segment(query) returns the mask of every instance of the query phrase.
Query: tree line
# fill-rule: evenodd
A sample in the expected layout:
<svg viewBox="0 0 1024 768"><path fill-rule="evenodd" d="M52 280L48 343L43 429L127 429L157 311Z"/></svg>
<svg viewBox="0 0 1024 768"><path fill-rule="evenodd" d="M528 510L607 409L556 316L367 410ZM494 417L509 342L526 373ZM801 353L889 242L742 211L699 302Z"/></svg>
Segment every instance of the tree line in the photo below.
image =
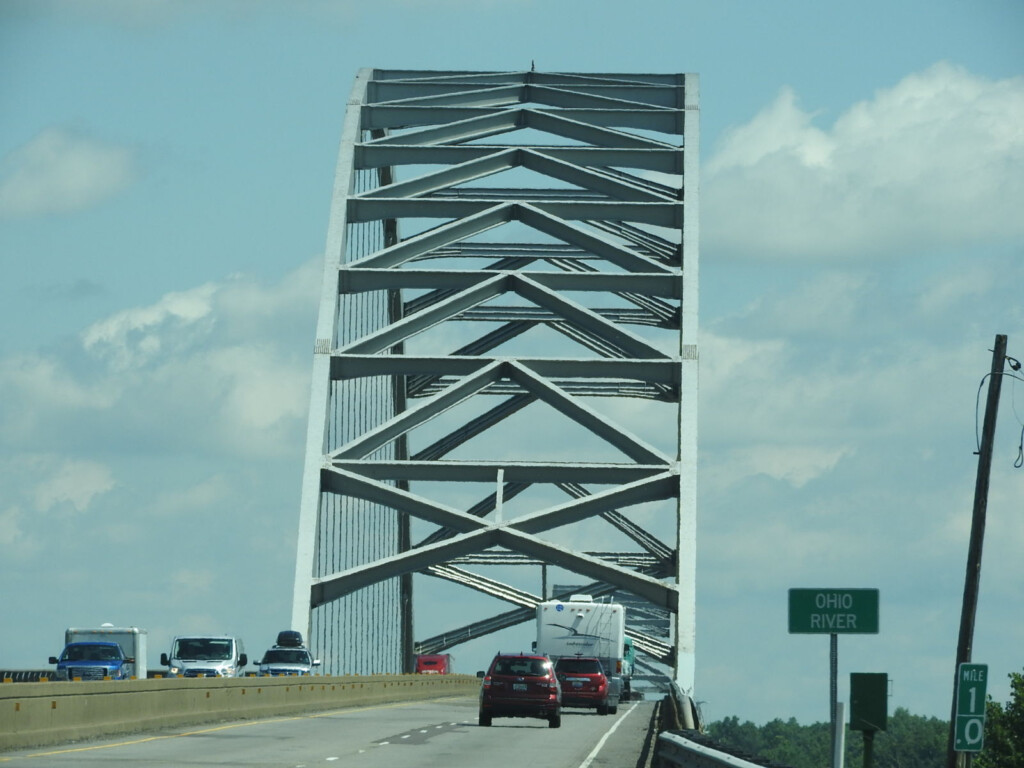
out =
<svg viewBox="0 0 1024 768"><path fill-rule="evenodd" d="M777 719L760 726L749 721L741 722L733 716L707 724L706 731L717 743L793 768L820 768L831 764L831 736L829 723L799 724L793 717L786 721ZM877 768L934 768L945 765L949 732L949 721L937 718L914 715L900 706L889 716L886 731L876 733L873 744L873 765ZM983 750L974 757L973 768L1024 768L1024 674L1011 672L1011 698L1004 706L988 697ZM859 768L863 763L864 742L860 732L846 730L845 765Z"/></svg>

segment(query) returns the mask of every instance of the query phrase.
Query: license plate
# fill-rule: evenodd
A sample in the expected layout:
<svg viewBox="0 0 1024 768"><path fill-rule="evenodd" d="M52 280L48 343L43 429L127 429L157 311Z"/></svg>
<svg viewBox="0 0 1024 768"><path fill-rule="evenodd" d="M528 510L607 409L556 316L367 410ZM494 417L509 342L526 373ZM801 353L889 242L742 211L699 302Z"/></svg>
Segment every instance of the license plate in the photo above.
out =
<svg viewBox="0 0 1024 768"><path fill-rule="evenodd" d="M526 691L528 686L524 683L513 683L513 691Z"/></svg>
<svg viewBox="0 0 1024 768"><path fill-rule="evenodd" d="M581 682L573 682L572 685L573 688L581 688L583 687L583 683Z"/></svg>

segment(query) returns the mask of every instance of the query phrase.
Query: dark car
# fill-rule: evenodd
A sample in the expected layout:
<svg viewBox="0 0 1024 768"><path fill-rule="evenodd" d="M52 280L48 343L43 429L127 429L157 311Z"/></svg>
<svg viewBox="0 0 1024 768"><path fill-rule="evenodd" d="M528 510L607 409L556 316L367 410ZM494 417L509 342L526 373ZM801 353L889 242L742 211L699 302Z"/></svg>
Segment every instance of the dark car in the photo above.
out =
<svg viewBox="0 0 1024 768"><path fill-rule="evenodd" d="M550 728L559 728L561 723L561 689L550 658L542 655L499 654L493 660L482 681L479 714L479 726L491 726L493 717L524 717L546 719Z"/></svg>
<svg viewBox="0 0 1024 768"><path fill-rule="evenodd" d="M599 659L592 657L562 657L556 662L554 669L562 689L562 705L568 707L595 708L599 715L616 714L618 706L618 697L612 693L608 678Z"/></svg>

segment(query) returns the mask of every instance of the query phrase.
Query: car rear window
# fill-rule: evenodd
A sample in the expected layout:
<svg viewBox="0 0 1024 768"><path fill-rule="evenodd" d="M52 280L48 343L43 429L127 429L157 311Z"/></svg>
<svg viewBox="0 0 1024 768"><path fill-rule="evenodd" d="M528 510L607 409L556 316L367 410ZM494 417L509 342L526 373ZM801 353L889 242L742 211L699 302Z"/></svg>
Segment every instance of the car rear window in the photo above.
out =
<svg viewBox="0 0 1024 768"><path fill-rule="evenodd" d="M507 675L530 676L543 676L547 674L547 662L539 659L527 659L515 658L513 659L499 659L495 661L492 674Z"/></svg>
<svg viewBox="0 0 1024 768"><path fill-rule="evenodd" d="M604 672L598 660L586 660L568 659L559 661L556 666L556 671L561 673L572 674L592 674Z"/></svg>

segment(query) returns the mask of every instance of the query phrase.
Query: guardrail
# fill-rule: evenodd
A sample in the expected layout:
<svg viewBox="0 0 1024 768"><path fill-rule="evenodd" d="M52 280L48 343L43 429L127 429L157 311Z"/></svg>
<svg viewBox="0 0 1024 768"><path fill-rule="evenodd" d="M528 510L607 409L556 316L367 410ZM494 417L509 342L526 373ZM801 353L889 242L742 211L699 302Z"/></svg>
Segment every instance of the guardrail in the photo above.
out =
<svg viewBox="0 0 1024 768"><path fill-rule="evenodd" d="M654 764L655 768L764 768L765 763L755 763L703 745L676 733L664 732L658 735Z"/></svg>
<svg viewBox="0 0 1024 768"><path fill-rule="evenodd" d="M674 681L665 700L666 706L662 708L659 730L691 730L702 731L704 725L699 708L689 695L684 693Z"/></svg>
<svg viewBox="0 0 1024 768"><path fill-rule="evenodd" d="M0 750L63 743L83 739L219 721L250 719L419 699L476 694L481 683L474 675L356 675L337 677L322 676L219 678L172 678L125 681L35 682L0 684Z"/></svg>
<svg viewBox="0 0 1024 768"><path fill-rule="evenodd" d="M659 733L655 745L654 768L763 768L770 765L776 768L784 768L777 763L762 761L758 758L725 749L703 733L704 725L700 707L674 683L664 699L658 713Z"/></svg>

